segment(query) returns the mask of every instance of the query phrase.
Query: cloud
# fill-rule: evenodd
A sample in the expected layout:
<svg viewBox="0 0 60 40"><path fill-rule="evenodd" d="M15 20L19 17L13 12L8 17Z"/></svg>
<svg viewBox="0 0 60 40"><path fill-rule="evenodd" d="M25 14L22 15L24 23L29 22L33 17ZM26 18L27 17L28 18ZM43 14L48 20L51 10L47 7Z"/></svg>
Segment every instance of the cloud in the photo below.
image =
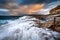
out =
<svg viewBox="0 0 60 40"><path fill-rule="evenodd" d="M9 0L10 2L12 2L12 3L8 3L8 5L4 5L3 9L5 7L5 8L8 8L11 9L12 14L14 14L14 15L19 15L21 12L22 14L35 14L36 13L37 14L38 13L38 14L43 14L44 13L44 16L45 14L49 14L49 12L52 8L55 8L57 5L60 5L60 0L56 0L54 1L54 0L52 1L52 0L49 0L49 1L45 0L43 2L42 0L18 0L18 1L17 0L14 1L14 0L11 1ZM24 4L24 5L20 5L20 2L21 2L21 4ZM16 2L17 4L13 3L13 2ZM29 5L26 5L25 3L29 4ZM4 9L3 11L7 11ZM2 10L0 9L1 12ZM41 9L43 9L42 11ZM13 2L12 1L13 1ZM17 2L16 1L17 1Z"/></svg>
<svg viewBox="0 0 60 40"><path fill-rule="evenodd" d="M6 4L6 0L0 0L0 4Z"/></svg>
<svg viewBox="0 0 60 40"><path fill-rule="evenodd" d="M56 1L60 1L58 0L18 0L18 3L21 4L29 4L40 3L50 3Z"/></svg>
<svg viewBox="0 0 60 40"><path fill-rule="evenodd" d="M0 4L4 4L10 2L22 4L29 4L40 3L48 3L56 1L60 1L58 0L0 0Z"/></svg>
<svg viewBox="0 0 60 40"><path fill-rule="evenodd" d="M34 12L36 12L38 10L42 9L44 6L44 4L33 4L31 5L23 5L18 7L20 8L16 9L12 9L12 12L15 14L21 13L28 14L34 14Z"/></svg>
<svg viewBox="0 0 60 40"><path fill-rule="evenodd" d="M54 8L59 5L60 5L60 1L54 1L56 2L52 2L48 4L45 4L47 5L43 8L45 9L39 10L38 9L37 14L43 15L47 15L50 14L50 10Z"/></svg>

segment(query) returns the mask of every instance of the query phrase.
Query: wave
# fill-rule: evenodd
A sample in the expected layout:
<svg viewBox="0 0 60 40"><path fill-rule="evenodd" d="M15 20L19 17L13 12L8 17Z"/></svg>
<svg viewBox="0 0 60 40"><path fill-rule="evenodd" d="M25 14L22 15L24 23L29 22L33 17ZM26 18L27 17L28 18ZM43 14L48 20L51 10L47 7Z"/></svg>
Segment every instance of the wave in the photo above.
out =
<svg viewBox="0 0 60 40"><path fill-rule="evenodd" d="M60 37L60 33L53 31L47 28L39 28L37 23L35 22L39 22L39 19L34 18L36 17L28 16L22 16L24 17L20 17L20 18L13 21L7 24L0 26L0 40L58 40Z"/></svg>

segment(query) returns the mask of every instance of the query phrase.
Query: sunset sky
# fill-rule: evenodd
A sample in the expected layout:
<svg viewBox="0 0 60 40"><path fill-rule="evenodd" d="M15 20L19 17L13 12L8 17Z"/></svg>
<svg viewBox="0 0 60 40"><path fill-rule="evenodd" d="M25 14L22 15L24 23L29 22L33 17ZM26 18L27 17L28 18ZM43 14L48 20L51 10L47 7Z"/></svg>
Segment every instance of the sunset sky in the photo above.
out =
<svg viewBox="0 0 60 40"><path fill-rule="evenodd" d="M17 15L21 14L20 13L33 14L41 10L41 11L43 11L39 13L45 13L50 14L48 13L49 9L51 9L56 6L60 5L60 0L7 0L9 1L5 0L0 0L0 8L6 8L4 10L7 8L11 9L12 13L12 14ZM0 9L1 10L3 11L3 9ZM44 9L42 10L40 9ZM1 13L0 12L0 14L1 14Z"/></svg>

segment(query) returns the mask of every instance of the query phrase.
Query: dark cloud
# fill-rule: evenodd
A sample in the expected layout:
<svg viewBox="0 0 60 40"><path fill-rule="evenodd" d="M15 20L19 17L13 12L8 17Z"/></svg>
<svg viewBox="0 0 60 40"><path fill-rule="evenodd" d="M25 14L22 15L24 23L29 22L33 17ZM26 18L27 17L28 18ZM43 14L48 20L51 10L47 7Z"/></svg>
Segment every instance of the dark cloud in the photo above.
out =
<svg viewBox="0 0 60 40"><path fill-rule="evenodd" d="M28 4L39 3L48 3L56 1L60 1L58 0L18 0L18 3L23 4Z"/></svg>
<svg viewBox="0 0 60 40"><path fill-rule="evenodd" d="M0 4L6 4L8 2L5 0L0 0Z"/></svg>
<svg viewBox="0 0 60 40"><path fill-rule="evenodd" d="M48 3L56 1L60 1L58 0L8 0L11 2L16 2L20 4L27 4L38 3ZM0 0L0 4L5 4L9 1L6 0Z"/></svg>

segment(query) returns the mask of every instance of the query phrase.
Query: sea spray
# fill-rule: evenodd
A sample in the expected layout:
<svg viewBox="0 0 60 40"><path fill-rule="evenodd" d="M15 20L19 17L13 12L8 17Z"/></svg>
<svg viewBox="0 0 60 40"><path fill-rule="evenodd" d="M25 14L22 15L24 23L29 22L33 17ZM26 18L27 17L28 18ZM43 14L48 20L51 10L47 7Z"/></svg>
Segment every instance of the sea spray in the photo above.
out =
<svg viewBox="0 0 60 40"><path fill-rule="evenodd" d="M55 40L60 38L60 33L53 31L47 28L38 28L38 26L34 20L39 21L39 20L31 16L22 16L24 17L20 17L20 18L13 21L4 25L0 26L1 27L3 28L1 29L0 30L0 40Z"/></svg>

